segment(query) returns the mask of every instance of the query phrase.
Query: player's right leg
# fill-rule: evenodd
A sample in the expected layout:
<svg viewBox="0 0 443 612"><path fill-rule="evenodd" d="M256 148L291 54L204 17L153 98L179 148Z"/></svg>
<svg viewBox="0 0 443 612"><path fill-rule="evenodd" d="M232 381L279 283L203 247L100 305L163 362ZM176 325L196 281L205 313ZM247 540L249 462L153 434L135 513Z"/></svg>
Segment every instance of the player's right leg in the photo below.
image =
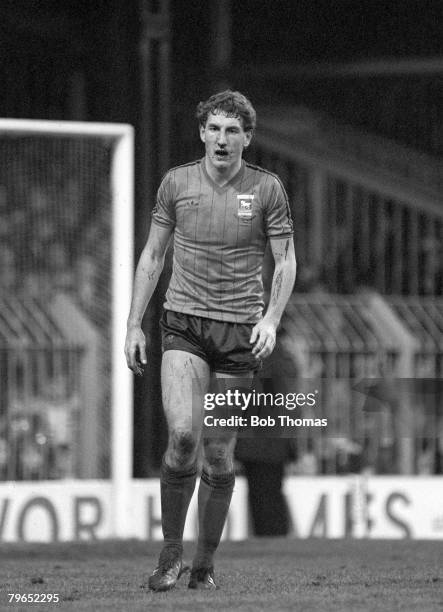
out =
<svg viewBox="0 0 443 612"><path fill-rule="evenodd" d="M202 427L204 412L203 396L208 391L210 378L209 365L197 355L180 350L166 350L163 355L161 374L163 406L168 426L168 446L163 459L160 478L161 490L162 525L164 540L164 547L161 553L158 566L148 581L150 588L157 591L169 590L174 587L183 570L182 563L182 540L187 511L195 486L197 471L196 463Z"/></svg>

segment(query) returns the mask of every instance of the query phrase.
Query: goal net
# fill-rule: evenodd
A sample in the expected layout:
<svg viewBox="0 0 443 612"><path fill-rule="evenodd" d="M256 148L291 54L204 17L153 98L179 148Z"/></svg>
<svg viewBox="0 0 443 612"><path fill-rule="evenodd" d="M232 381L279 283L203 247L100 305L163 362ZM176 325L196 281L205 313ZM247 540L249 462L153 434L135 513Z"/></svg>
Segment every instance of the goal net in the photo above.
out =
<svg viewBox="0 0 443 612"><path fill-rule="evenodd" d="M38 479L130 477L132 446L132 388L123 353L125 325L131 291L133 239L133 141L132 128L128 125L16 120L0 120L0 480L34 480Z"/></svg>

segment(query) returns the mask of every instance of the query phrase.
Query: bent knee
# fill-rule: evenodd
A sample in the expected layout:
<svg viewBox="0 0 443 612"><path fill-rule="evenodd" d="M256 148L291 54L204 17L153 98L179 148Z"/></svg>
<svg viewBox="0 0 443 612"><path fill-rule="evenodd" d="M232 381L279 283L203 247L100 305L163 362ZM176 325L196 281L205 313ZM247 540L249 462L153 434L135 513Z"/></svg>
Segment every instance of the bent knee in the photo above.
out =
<svg viewBox="0 0 443 612"><path fill-rule="evenodd" d="M230 470L233 465L233 461L232 452L230 448L230 445L224 442L213 440L206 440L204 446L204 454L205 462L209 468L211 468L217 471L221 471L225 472Z"/></svg>
<svg viewBox="0 0 443 612"><path fill-rule="evenodd" d="M193 433L189 431L173 431L170 435L168 447L168 457L171 467L182 467L196 460L197 441Z"/></svg>

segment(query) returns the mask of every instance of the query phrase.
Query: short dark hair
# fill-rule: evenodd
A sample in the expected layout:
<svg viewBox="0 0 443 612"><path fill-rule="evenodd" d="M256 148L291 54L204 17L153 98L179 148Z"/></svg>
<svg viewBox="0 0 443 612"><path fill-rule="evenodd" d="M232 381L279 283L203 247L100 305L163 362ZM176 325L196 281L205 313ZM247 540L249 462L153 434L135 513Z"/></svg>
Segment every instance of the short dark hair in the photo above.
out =
<svg viewBox="0 0 443 612"><path fill-rule="evenodd" d="M222 113L229 117L234 117L239 118L242 122L244 131L254 131L256 124L256 112L251 103L244 95L237 91L226 90L213 95L208 99L199 103L197 107L196 114L200 126L205 126L209 113L216 114Z"/></svg>

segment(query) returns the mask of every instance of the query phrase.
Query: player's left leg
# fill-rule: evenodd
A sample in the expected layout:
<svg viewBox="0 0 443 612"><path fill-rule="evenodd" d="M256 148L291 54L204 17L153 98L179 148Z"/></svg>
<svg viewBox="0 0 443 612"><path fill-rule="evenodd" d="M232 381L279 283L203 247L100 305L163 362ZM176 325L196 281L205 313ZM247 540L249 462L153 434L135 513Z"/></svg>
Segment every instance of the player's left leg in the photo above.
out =
<svg viewBox="0 0 443 612"><path fill-rule="evenodd" d="M237 435L237 430L224 431L216 436L206 437L203 431L203 465L198 494L198 507L199 533L196 554L194 558L189 588L200 589L210 589L216 588L213 570L213 557L219 544L229 509L235 481L234 462L234 452ZM218 392L239 386L244 387L245 379L251 380L253 376L252 372L242 376L240 384L238 375L216 374Z"/></svg>

